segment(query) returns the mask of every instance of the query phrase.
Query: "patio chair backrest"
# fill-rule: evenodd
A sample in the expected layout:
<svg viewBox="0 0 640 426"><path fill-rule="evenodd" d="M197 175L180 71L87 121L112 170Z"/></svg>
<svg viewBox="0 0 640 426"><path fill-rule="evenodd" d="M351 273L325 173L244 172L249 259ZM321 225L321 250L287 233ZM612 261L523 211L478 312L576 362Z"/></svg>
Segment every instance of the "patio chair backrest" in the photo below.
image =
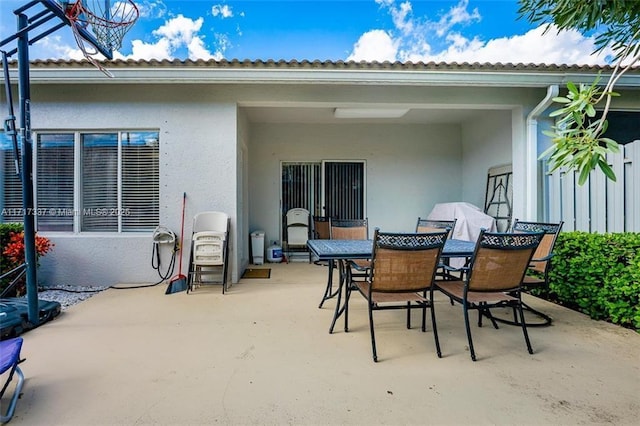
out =
<svg viewBox="0 0 640 426"><path fill-rule="evenodd" d="M313 235L315 239L330 239L330 223L328 217L320 216L313 216Z"/></svg>
<svg viewBox="0 0 640 426"><path fill-rule="evenodd" d="M376 229L374 235L374 244L373 253L371 291L376 292L414 292L428 290L433 283L441 252L447 238L448 231L433 233L384 233Z"/></svg>
<svg viewBox="0 0 640 426"><path fill-rule="evenodd" d="M452 220L435 220L420 218L419 216L416 226L416 233L435 232L441 231L444 229L450 229L449 238L452 238L457 220L457 218Z"/></svg>
<svg viewBox="0 0 640 426"><path fill-rule="evenodd" d="M530 222L520 221L516 218L512 227L512 232L516 233L533 232L544 232L543 237L530 262L529 269L537 272L546 273L550 265L550 261L557 238L563 226L563 222L555 223Z"/></svg>
<svg viewBox="0 0 640 426"><path fill-rule="evenodd" d="M368 239L368 219L334 219L330 218L330 239L356 240L361 240Z"/></svg>
<svg viewBox="0 0 640 426"><path fill-rule="evenodd" d="M542 238L543 233L493 233L482 230L479 236L474 254L471 260L471 265L467 277L469 291L490 292L502 292L516 290L521 286L530 261Z"/></svg>

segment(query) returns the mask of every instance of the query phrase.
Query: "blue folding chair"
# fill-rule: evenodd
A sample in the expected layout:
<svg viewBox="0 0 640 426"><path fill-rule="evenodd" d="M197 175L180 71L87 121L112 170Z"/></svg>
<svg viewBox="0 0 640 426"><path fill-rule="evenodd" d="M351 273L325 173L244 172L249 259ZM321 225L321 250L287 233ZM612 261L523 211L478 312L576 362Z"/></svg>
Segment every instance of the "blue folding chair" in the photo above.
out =
<svg viewBox="0 0 640 426"><path fill-rule="evenodd" d="M5 413L0 413L0 422L4 424L10 421L13 416L17 402L23 386L24 380L24 376L18 364L24 360L20 360L20 353L23 341L22 337L18 337L7 340L0 341L0 375L4 375L7 371L9 373L0 393L0 400L3 396L8 387L15 373L18 379Z"/></svg>

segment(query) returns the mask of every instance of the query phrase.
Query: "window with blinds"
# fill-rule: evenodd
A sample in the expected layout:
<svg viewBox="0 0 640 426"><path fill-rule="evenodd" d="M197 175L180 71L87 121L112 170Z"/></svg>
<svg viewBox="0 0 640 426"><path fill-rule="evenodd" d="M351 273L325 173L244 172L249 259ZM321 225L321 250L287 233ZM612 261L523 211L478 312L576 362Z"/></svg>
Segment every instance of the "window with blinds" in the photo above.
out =
<svg viewBox="0 0 640 426"><path fill-rule="evenodd" d="M81 217L81 232L100 231L113 232L118 231L118 133L99 134L81 134L81 201L80 205Z"/></svg>
<svg viewBox="0 0 640 426"><path fill-rule="evenodd" d="M122 155L122 231L139 231L153 229L158 224L159 218L159 141L157 132L123 132L121 135Z"/></svg>
<svg viewBox="0 0 640 426"><path fill-rule="evenodd" d="M36 204L40 213L37 218L38 230L51 231L73 231L74 211L74 133L63 133L61 134L42 134L37 137Z"/></svg>
<svg viewBox="0 0 640 426"><path fill-rule="evenodd" d="M15 222L23 222L22 207L22 187L20 177L16 172L14 161L15 159L12 141L4 132L0 132L0 163L2 167L0 175L0 207L1 209L0 222L4 223ZM18 152L18 158L20 158L20 153Z"/></svg>
<svg viewBox="0 0 640 426"><path fill-rule="evenodd" d="M159 131L117 131L113 132L71 133L41 133L37 135L35 147L35 205L37 229L43 231L118 232L132 232L153 230L159 222ZM2 222L22 222L22 191L20 177L15 174L14 159L11 141L0 131L0 161L2 165L0 176Z"/></svg>

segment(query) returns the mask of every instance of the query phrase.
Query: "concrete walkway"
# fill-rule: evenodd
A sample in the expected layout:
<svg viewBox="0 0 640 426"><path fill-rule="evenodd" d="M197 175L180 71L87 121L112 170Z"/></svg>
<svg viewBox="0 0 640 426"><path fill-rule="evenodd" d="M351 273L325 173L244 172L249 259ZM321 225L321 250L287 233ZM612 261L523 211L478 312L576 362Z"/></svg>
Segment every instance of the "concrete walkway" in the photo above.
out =
<svg viewBox="0 0 640 426"><path fill-rule="evenodd" d="M535 353L528 355L520 328L505 325L496 330L489 325L472 328L478 361L470 361L460 306L439 297L436 307L443 359L436 357L432 332L404 328L404 311L375 312L379 362L372 362L366 307L359 294L352 300L349 333L345 333L340 320L333 335L327 334L335 303L334 299L317 309L326 279L326 267L301 263L271 265L271 279L244 279L223 296L219 287L202 288L193 293L164 294L166 284L145 289L107 290L63 312L57 319L25 334L22 369L27 379L11 425L376 425L476 425L636 425L640 414L640 335L527 296L527 302L553 316L552 327L529 329ZM415 312L415 326L419 325L419 312Z"/></svg>

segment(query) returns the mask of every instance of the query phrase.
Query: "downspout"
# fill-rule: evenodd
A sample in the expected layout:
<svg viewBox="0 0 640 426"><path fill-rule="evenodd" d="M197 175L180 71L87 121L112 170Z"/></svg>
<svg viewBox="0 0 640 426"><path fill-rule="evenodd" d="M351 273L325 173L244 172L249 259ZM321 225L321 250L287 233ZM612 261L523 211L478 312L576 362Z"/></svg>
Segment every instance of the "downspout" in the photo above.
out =
<svg viewBox="0 0 640 426"><path fill-rule="evenodd" d="M537 135L538 131L538 119L543 112L553 103L553 98L559 95L559 85L550 85L547 90L547 93L540 103L535 106L531 112L527 115L526 124L527 132L526 136L525 159L525 177L524 181L525 187L525 204L524 213L526 217L525 220L537 220L537 212L538 190L537 181L538 139Z"/></svg>

